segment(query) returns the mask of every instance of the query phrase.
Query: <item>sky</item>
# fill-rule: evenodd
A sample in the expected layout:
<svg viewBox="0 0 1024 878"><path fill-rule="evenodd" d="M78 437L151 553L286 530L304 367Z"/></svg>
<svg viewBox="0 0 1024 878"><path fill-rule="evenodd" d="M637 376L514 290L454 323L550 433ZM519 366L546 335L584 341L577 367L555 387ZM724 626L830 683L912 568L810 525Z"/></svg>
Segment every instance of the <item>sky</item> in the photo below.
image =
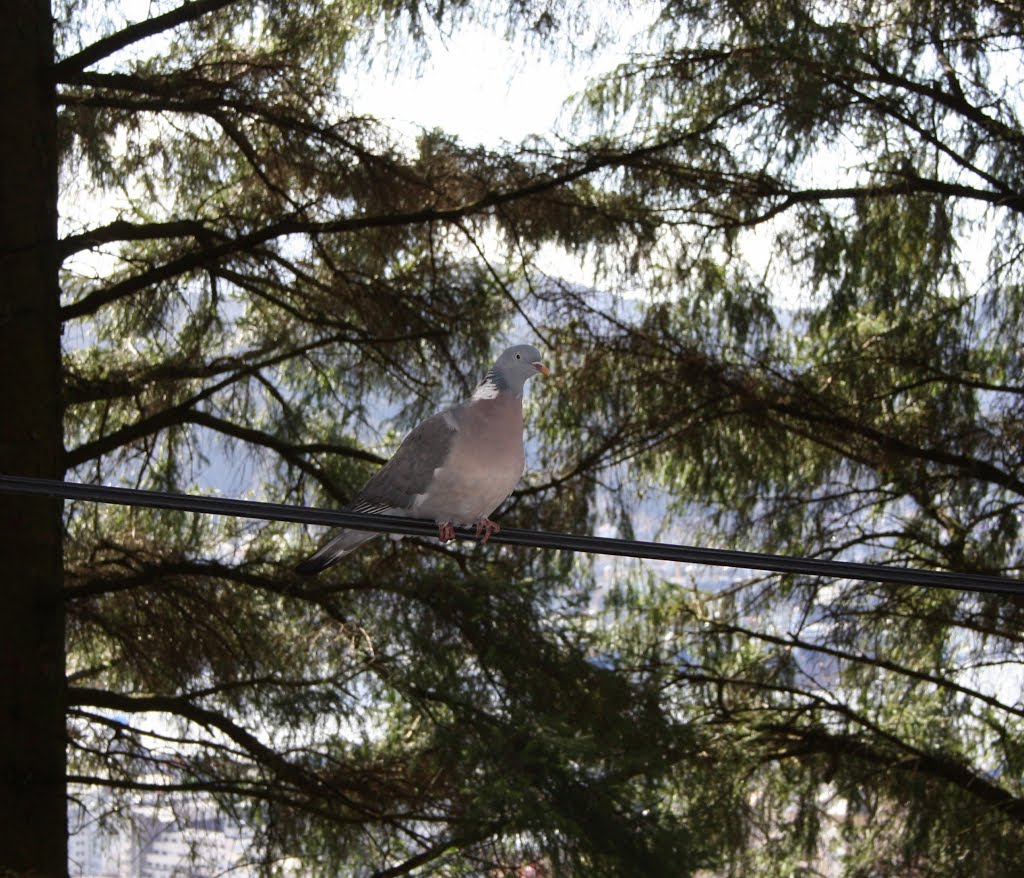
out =
<svg viewBox="0 0 1024 878"><path fill-rule="evenodd" d="M595 3L591 13L602 33L599 41L594 27L577 27L571 38L578 45L601 43L598 49L569 58L569 36L553 39L548 46L529 45L522 37L506 37L502 25L463 24L450 33L443 33L429 20L425 22L427 59L419 64L410 59L399 61L381 36L378 60L369 65L368 75L353 77L353 88L344 83L354 113L373 116L411 142L420 130L436 128L457 136L466 146L481 145L492 148L519 143L534 134L555 140L562 134L580 135L566 102L582 93L590 81L623 61L639 34L652 24L655 6L629 14L613 11L611 4ZM552 277L586 283L594 272L577 256L553 244L543 245L533 263L534 268ZM486 253L500 262L504 251L496 239ZM640 291L617 290L620 295L641 295Z"/></svg>
<svg viewBox="0 0 1024 878"><path fill-rule="evenodd" d="M428 38L429 60L417 71L410 62L389 73L381 62L370 67L372 75L359 79L351 95L355 112L371 114L406 134L418 127L438 128L457 134L463 142L497 146L504 142L517 142L533 133L546 131L556 125L565 95L582 87L582 77L553 55L525 55L495 32L474 25L447 39L435 30Z"/></svg>
<svg viewBox="0 0 1024 878"><path fill-rule="evenodd" d="M437 127L458 135L465 143L497 146L504 142L518 142L531 134L546 133L568 123L561 112L566 98L581 91L591 77L623 60L632 39L649 24L651 13L615 14L609 10L596 17L604 35L599 49L590 54L568 58L568 37L553 40L549 47L531 46L522 38L504 36L502 25L462 24L450 34L443 33L430 21L425 22L427 58L421 65L411 60L397 62L382 36L378 63L370 64L369 75L358 79L350 92L356 112L365 112L406 131L406 126ZM578 44L595 40L594 28L585 28L573 37Z"/></svg>

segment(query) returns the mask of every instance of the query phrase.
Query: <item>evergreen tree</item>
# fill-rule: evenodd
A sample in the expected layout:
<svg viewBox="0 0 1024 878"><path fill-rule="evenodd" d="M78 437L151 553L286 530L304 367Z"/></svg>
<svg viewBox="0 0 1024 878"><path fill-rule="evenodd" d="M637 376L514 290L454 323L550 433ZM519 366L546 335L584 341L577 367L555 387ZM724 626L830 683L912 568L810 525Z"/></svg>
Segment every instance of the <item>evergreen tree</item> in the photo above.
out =
<svg viewBox="0 0 1024 878"><path fill-rule="evenodd" d="M483 237L529 226L534 237L571 232L593 198L585 178L630 159L616 148L566 156L527 146L498 153L428 131L409 149L373 120L347 114L339 71L362 33L378 25L416 38L419 9L312 3L193 2L80 46L69 44L87 19L64 24L65 58L57 64L65 194L69 208L101 195L117 217L98 226L68 210L63 239L65 465L74 477L180 490L199 484L208 457L224 456L252 474L249 484L275 498L340 505L384 458L366 422L391 408L394 427L384 446L439 402L471 391L471 364L489 363L491 339L527 304L516 283L523 268L498 266L478 255ZM657 807L642 776L663 746L684 753L692 736L660 708L653 693L588 660L593 633L580 609L589 599L570 558L381 542L322 581L301 580L290 569L310 545L294 529L72 503L66 510L70 779L74 789L213 794L257 829L267 872L283 857L299 857L307 874L510 874L531 862L594 874L675 874L712 861L715 844L681 822L648 817ZM545 505L519 503L506 520L583 527L592 483Z"/></svg>
<svg viewBox="0 0 1024 878"><path fill-rule="evenodd" d="M630 462L628 487L649 481L690 524L694 541L797 554L1020 576L1022 487L1019 221L1021 202L1020 10L1003 5L739 3L667 4L650 46L593 87L579 111L600 114L621 145L676 139L680 147L629 167L610 184L617 198L658 212L659 229L624 280L644 279L656 295L639 320L610 319L581 298L565 310L588 309L555 344L586 356L587 368L568 371L558 425L568 428L567 401L593 401L581 457ZM1020 600L773 575L739 582L717 594L687 593L668 583L623 586L610 651L639 650L676 716L716 729L718 759L737 761L745 792L743 853L729 859L736 874L831 871L853 874L1010 875L1020 871Z"/></svg>
<svg viewBox="0 0 1024 878"><path fill-rule="evenodd" d="M193 0L134 24L83 2L55 7L57 62L41 77L51 27L44 5L19 1L18 28L4 22L5 60L20 77L7 113L26 120L25 136L4 141L5 230L6 301L32 325L0 320L15 442L0 446L4 469L182 490L201 484L209 459L233 461L254 489L276 500L343 503L415 419L468 389L468 364L486 364L495 329L525 313L556 357L559 375L535 410L543 468L511 503L506 521L582 531L612 510L628 533L667 508L701 542L964 571L1020 573L1021 442L1019 216L1021 11L1003 4L669 3L631 57L577 100L577 143L539 139L493 151L430 131L408 146L375 121L347 113L343 77L370 32L414 46L428 14L449 27L474 14L556 40L574 10L518 3L507 16L485 7ZM66 700L70 788L214 795L257 827L265 871L294 856L309 874L513 874L526 863L550 874L1020 874L1022 831L1020 668L1020 601L795 577L735 578L726 589L686 588L638 568L620 569L602 605L589 566L562 555L383 540L314 583L289 572L311 542L294 528L66 503L63 606L38 598L58 588L55 505L6 498L38 544L6 529L11 611L3 619L8 680L0 706L34 774L5 771L5 813L28 787L39 797L9 829L3 869L57 871L38 851L62 833L58 712ZM535 256L553 242L585 258L593 289L646 291L639 305L537 275ZM66 622L68 689L51 681ZM383 410L394 416L383 444L366 425ZM58 325L64 325L63 377L52 368ZM53 232L58 165L63 228ZM500 265L485 256L496 238L508 249ZM59 263L61 302L48 300Z"/></svg>

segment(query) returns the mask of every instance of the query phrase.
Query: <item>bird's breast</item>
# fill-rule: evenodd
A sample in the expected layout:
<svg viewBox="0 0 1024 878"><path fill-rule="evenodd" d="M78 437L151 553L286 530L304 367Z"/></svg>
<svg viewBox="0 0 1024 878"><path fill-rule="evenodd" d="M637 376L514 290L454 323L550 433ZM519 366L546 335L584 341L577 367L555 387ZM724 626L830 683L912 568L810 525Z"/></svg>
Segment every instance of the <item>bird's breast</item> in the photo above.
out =
<svg viewBox="0 0 1024 878"><path fill-rule="evenodd" d="M478 401L462 410L459 430L454 436L450 452L443 464L435 470L432 484L416 503L416 514L459 524L469 524L489 516L512 491L521 479L525 464L521 399L504 395L497 398Z"/></svg>

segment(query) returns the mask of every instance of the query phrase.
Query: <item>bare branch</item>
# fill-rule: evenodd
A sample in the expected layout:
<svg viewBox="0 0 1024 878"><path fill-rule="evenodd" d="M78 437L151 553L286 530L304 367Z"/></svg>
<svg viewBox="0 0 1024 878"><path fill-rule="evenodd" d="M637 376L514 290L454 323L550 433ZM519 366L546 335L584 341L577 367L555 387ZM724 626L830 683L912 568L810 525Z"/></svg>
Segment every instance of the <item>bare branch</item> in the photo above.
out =
<svg viewBox="0 0 1024 878"><path fill-rule="evenodd" d="M209 240L219 235L214 229L199 220L174 220L162 222L136 224L122 220L118 220L107 225L69 236L61 240L58 245L58 256L62 260L78 252L105 244L120 241L159 240L186 237L194 237L200 240Z"/></svg>
<svg viewBox="0 0 1024 878"><path fill-rule="evenodd" d="M67 690L67 705L98 707L132 713L143 713L158 712L174 714L202 726L220 731L252 757L286 777L294 777L298 774L305 776L305 771L282 757L277 751L219 712L197 705L185 698L173 696L130 696L110 691L86 687L70 686Z"/></svg>

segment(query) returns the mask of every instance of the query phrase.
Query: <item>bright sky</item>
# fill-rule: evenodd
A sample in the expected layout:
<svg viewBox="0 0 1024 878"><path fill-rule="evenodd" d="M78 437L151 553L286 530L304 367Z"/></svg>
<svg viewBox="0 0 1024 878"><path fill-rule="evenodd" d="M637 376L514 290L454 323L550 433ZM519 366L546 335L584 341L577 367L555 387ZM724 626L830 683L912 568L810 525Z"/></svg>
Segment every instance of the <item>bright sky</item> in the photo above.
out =
<svg viewBox="0 0 1024 878"><path fill-rule="evenodd" d="M590 78L623 60L630 40L650 22L649 13L644 16L618 16L610 30L616 35L589 57L578 56L572 64L557 44L547 49L530 47L518 38L507 39L498 28L473 23L460 26L452 35L444 35L427 21L426 46L430 54L424 64L399 63L390 74L384 69L388 63L395 64L382 40L381 62L372 66L371 75L359 80L351 94L354 110L378 117L402 130L408 125L441 129L458 135L464 143L496 146L503 142L518 142L531 134L546 134L558 126L565 100L583 89ZM608 16L602 16L601 25L608 25Z"/></svg>
<svg viewBox="0 0 1024 878"><path fill-rule="evenodd" d="M505 37L500 28L468 23L446 36L428 21L426 38L427 60L418 65L412 60L399 64L382 40L379 60L371 66L370 75L356 77L352 88L344 82L353 112L373 116L410 141L423 129L438 128L459 137L464 144L496 148L505 143L518 143L533 134L554 140L572 124L564 103L584 90L590 80L624 60L630 41L651 22L652 8L643 16L594 16L614 37L606 38L597 52L569 60L567 51L556 44L547 48L529 47L522 39ZM554 244L542 247L534 267L549 275L587 282L589 273L577 257ZM481 242L495 260L503 259L497 240L493 249ZM591 32L578 37L583 42L594 39Z"/></svg>
<svg viewBox="0 0 1024 878"><path fill-rule="evenodd" d="M548 48L532 47L519 37L505 37L503 21L490 26L477 23L464 23L443 34L428 16L422 21L428 53L426 62L400 57L402 49L389 46L383 30L377 38L376 58L368 74L363 63L354 63L349 80L342 83L342 91L350 96L355 111L393 122L400 130L406 126L437 127L458 135L466 143L496 145L503 141L516 142L530 134L548 132L558 119L565 98L580 90L591 76L621 60L631 39L650 24L656 11L653 5L629 15L613 9L610 0L599 0L586 12L598 27L566 22L580 46L592 42L599 27L603 36L601 48L588 57L569 62L565 38L553 38ZM122 0L108 5L103 15L83 18L83 45L98 37L105 26L116 28L156 16L179 3L153 0ZM136 52L145 55L168 38L162 33L115 55L110 64L116 68L119 60Z"/></svg>
<svg viewBox="0 0 1024 878"><path fill-rule="evenodd" d="M428 40L431 56L419 72L405 66L389 76L383 69L359 81L352 97L354 111L375 116L405 132L412 126L441 129L458 134L463 142L496 146L502 141L517 142L529 134L547 131L555 124L566 95L581 86L580 77L570 78L567 66L552 57L525 58L497 34L476 26L445 41L436 31Z"/></svg>

